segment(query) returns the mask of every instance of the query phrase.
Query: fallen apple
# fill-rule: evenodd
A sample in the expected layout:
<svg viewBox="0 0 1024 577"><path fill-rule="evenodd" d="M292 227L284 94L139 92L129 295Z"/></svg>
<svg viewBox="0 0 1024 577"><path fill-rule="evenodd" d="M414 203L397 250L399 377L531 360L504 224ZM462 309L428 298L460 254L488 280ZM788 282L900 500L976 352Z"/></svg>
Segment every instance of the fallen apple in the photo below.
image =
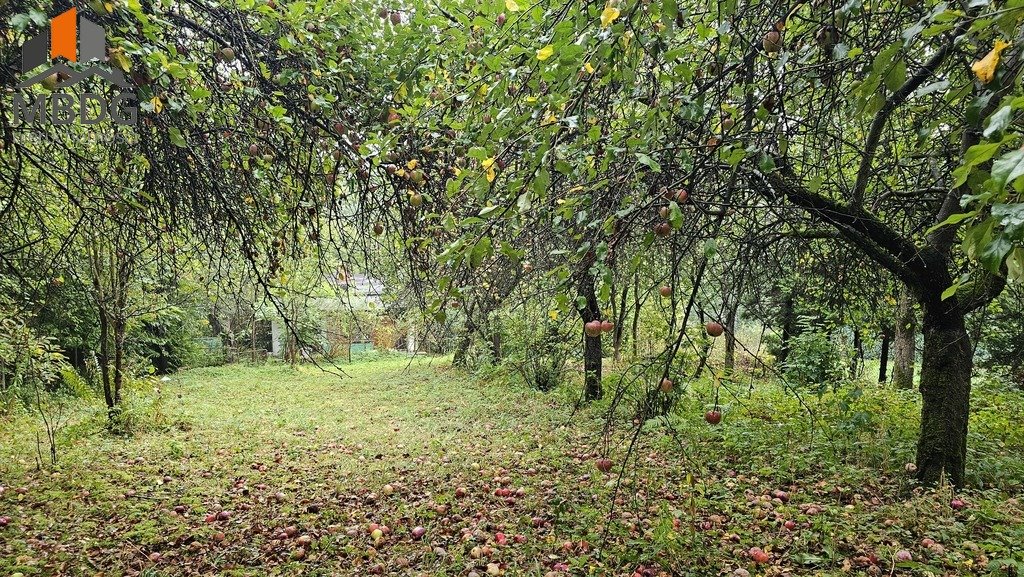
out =
<svg viewBox="0 0 1024 577"><path fill-rule="evenodd" d="M751 547L748 552L749 556L755 563L759 564L763 564L769 562L770 556L764 551L759 547Z"/></svg>
<svg viewBox="0 0 1024 577"><path fill-rule="evenodd" d="M597 469L603 473L608 473L612 468L612 461L607 458L601 458L596 461L596 465Z"/></svg>
<svg viewBox="0 0 1024 577"><path fill-rule="evenodd" d="M421 526L415 526L411 532L413 539L420 540L427 532L425 528Z"/></svg>

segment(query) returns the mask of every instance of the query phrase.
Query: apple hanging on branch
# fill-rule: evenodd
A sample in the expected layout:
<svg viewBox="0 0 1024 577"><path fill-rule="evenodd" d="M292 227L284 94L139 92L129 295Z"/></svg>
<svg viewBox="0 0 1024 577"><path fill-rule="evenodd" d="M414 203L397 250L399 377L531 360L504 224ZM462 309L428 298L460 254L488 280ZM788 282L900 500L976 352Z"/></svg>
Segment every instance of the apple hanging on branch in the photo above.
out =
<svg viewBox="0 0 1024 577"><path fill-rule="evenodd" d="M706 422L712 425L716 425L720 423L722 418L722 413L716 408L706 412L704 417Z"/></svg>
<svg viewBox="0 0 1024 577"><path fill-rule="evenodd" d="M660 390L664 393L669 393L673 390L674 386L673 381L667 378L663 378L660 383Z"/></svg>
<svg viewBox="0 0 1024 577"><path fill-rule="evenodd" d="M599 320L594 320L586 323L584 329L585 327L585 332L588 337L599 337L602 332L602 322Z"/></svg>
<svg viewBox="0 0 1024 577"><path fill-rule="evenodd" d="M724 328L721 324L717 322L712 321L705 324L705 328L708 335L712 337L716 338L720 336L724 333Z"/></svg>

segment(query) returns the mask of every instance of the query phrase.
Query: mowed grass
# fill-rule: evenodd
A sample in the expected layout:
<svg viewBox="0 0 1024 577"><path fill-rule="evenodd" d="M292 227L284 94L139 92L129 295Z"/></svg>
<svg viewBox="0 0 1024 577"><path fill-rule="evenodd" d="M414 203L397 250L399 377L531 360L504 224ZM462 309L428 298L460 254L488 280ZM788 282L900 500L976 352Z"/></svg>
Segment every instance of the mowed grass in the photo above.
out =
<svg viewBox="0 0 1024 577"><path fill-rule="evenodd" d="M332 375L312 366L228 366L187 371L134 392L128 411L136 422L133 436L113 436L102 432L102 412L94 401L79 408L64 436L57 469L34 467L36 421L26 415L0 423L0 515L12 518L0 532L0 575L486 575L779 575L913 574L918 575L1012 575L1024 568L1024 510L1019 501L1024 434L1019 427L1020 394L977 386L971 464L979 489L959 494L967 508L954 511L950 488L916 489L903 467L912 454L917 404L913 393L870 388L857 395L796 396L775 385L738 378L719 391L726 417L714 428L700 418L713 396L708 382L679 387L676 411L668 418L634 424L628 399L608 422L608 403L577 410L573 386L545 395L497 376L482 381L450 368L445 359L371 356ZM609 475L597 471L594 461L606 454L615 466ZM770 560L759 564L749 548L762 547Z"/></svg>

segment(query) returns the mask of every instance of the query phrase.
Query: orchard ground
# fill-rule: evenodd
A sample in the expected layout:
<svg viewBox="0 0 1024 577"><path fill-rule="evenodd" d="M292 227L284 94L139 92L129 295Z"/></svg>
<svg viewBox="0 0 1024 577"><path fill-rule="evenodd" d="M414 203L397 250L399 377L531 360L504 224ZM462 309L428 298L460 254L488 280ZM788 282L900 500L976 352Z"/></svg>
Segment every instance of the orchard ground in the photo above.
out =
<svg viewBox="0 0 1024 577"><path fill-rule="evenodd" d="M311 366L228 366L187 371L133 393L128 412L134 433L116 437L103 432L104 415L93 405L76 407L62 436L59 466L36 469L37 418L8 416L0 426L0 517L0 575L488 575L842 575L851 574L976 575L1024 574L1024 503L1019 502L1024 472L1023 396L994 380L978 378L975 385L969 464L972 488L954 495L948 487L927 491L914 486L905 465L913 459L919 395L866 383L819 395L745 377L726 382L721 394L724 417L716 427L702 419L714 396L709 381L676 388L678 402L671 416L643 423L637 436L630 412L639 391L629 391L614 410L607 401L577 409L578 387L540 394L497 374L475 376L451 369L446 359L371 355L344 368L340 379ZM597 458L607 455L614 467L607 475L596 468ZM605 386L612 390L618 379L613 368Z"/></svg>

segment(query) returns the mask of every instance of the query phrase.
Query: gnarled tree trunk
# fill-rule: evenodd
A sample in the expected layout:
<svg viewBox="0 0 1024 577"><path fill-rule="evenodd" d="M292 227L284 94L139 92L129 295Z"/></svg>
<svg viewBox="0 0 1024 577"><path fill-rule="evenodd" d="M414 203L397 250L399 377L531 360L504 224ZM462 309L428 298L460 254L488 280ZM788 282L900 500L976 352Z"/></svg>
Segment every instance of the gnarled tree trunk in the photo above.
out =
<svg viewBox="0 0 1024 577"><path fill-rule="evenodd" d="M935 484L944 474L954 486L962 486L964 482L973 354L962 311L952 306L940 303L925 308L923 328L924 344L920 386L923 402L921 414L922 420L916 459L919 480L927 484Z"/></svg>

